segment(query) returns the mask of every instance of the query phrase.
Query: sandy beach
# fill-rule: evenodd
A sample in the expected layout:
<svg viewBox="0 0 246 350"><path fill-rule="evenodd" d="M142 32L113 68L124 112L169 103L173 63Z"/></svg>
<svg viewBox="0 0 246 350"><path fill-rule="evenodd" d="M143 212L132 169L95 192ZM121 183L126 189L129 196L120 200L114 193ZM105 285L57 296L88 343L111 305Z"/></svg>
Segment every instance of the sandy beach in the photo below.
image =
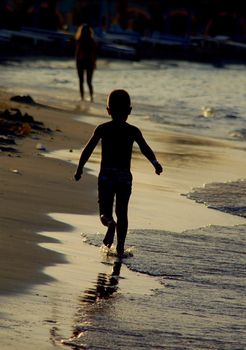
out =
<svg viewBox="0 0 246 350"><path fill-rule="evenodd" d="M95 112L90 124L87 117L83 122L83 115L89 115L94 108L87 102L81 105L81 109L68 111L55 106L24 104L10 101L10 94L0 90L0 109L19 108L22 112L26 112L52 130L50 133L35 132L16 140L18 153L0 152L0 166L1 179L0 190L1 201L0 222L0 259L1 263L0 280L0 307L0 350L26 349L49 350L61 345L62 339L67 339L73 335L76 316L82 307L80 301L83 291L95 285L98 273L110 273L113 261L107 261L98 248L83 241L82 233L103 233L104 229L99 223L97 208L97 174L99 167L97 150L81 181L77 184L73 179L78 152L87 140L99 119ZM212 225L220 225L229 226L245 224L245 219L208 208L204 205L188 199L182 195L206 183L232 181L244 178L246 169L245 147L242 143L221 141L178 133L143 122L139 125L151 146L157 154L159 160L164 166L164 173L158 178L149 164L136 149L132 165L134 180L134 189L129 210L129 229L143 228L159 230L163 229L181 233L186 230ZM121 273L120 293L138 296L148 295L160 285L158 278L130 271L123 262ZM62 149L59 160L45 155ZM45 146L45 151L37 149L37 142ZM75 115L80 116L80 120L76 120ZM100 111L100 116L104 115L104 111ZM135 123L129 117L129 122Z"/></svg>

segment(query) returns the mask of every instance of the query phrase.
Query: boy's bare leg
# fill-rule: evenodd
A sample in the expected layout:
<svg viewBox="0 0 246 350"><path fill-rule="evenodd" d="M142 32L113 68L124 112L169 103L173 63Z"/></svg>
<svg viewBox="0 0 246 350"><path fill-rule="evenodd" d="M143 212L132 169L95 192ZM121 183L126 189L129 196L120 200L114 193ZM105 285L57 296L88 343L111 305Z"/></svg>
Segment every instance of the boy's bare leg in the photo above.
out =
<svg viewBox="0 0 246 350"><path fill-rule="evenodd" d="M117 245L116 250L119 257L123 257L124 253L125 240L126 238L128 225L127 221L122 223L118 221L120 221L119 219L117 222Z"/></svg>
<svg viewBox="0 0 246 350"><path fill-rule="evenodd" d="M130 195L130 193L128 197L123 193L122 192L118 194L116 202L116 206L117 226L117 248L116 246L117 253L119 257L123 257L124 253L125 240L126 238L128 227L128 203Z"/></svg>

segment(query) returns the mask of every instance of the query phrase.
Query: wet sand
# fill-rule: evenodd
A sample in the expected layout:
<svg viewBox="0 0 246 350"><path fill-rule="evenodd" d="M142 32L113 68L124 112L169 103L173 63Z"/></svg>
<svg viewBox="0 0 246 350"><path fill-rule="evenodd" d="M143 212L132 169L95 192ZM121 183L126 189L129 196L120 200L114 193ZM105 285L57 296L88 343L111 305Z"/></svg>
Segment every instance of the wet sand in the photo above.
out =
<svg viewBox="0 0 246 350"><path fill-rule="evenodd" d="M49 152L62 149L62 159L75 154L86 141L94 128L91 124L74 120L75 112L61 110L47 106L26 105L9 101L10 95L0 91L0 106L6 108L18 108L41 121L53 131L49 134L32 134L17 140L18 154L0 153L1 163L0 171L1 177L0 194L1 198L0 259L1 263L0 280L1 321L0 334L1 349L52 349L64 338L68 338L72 333L75 316L79 305L79 300L84 290L95 284L98 273L110 273L113 261L106 261L98 249L83 242L81 233L103 232L104 228L100 226L97 213L97 180L95 176L98 168L98 158L96 154L81 181L77 184L73 179L75 165L71 162L45 157L43 152L36 148L37 143L42 143ZM134 190L129 210L130 229L139 228L163 229L181 232L187 229L214 224L227 226L245 223L245 219L229 215L207 208L188 199L180 194L189 192L192 188L210 182L236 180L245 176L246 163L245 158L245 150L240 143L227 143L180 134L169 131L146 122L140 125L147 139L165 168L164 174L157 178L151 167L139 153L134 153L132 167L134 178ZM123 265L121 275L125 278L120 282L121 293L131 293L135 294L148 293L158 285L158 279L131 272ZM81 110L76 112L79 116L89 113L90 105L86 103ZM98 120L94 118L92 124Z"/></svg>

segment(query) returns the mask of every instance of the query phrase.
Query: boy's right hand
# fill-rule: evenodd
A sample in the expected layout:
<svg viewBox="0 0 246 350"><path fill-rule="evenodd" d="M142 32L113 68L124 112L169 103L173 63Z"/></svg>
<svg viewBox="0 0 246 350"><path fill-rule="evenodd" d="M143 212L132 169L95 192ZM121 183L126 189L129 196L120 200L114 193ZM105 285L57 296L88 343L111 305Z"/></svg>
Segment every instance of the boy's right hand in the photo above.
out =
<svg viewBox="0 0 246 350"><path fill-rule="evenodd" d="M77 170L75 174L74 173L74 178L77 182L78 181L81 179L81 174L82 176L83 172L82 170L80 171Z"/></svg>
<svg viewBox="0 0 246 350"><path fill-rule="evenodd" d="M156 174L159 175L163 172L163 169L160 163L158 162L157 161L154 165Z"/></svg>

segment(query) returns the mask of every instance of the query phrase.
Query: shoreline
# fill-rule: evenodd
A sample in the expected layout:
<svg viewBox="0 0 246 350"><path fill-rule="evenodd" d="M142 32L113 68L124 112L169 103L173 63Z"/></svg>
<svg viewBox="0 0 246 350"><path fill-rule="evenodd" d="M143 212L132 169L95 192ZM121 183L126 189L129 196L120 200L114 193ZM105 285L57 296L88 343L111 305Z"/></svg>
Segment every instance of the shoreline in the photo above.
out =
<svg viewBox="0 0 246 350"><path fill-rule="evenodd" d="M7 178L2 196L6 204L7 211L15 211L15 220L11 219L10 215L3 213L1 222L4 232L14 230L8 226L20 224L21 232L33 245L35 240L31 233L46 231L47 226L52 231L58 229L64 231L75 229L65 223L55 222L47 214L52 213L66 213L86 215L97 215L97 193L98 151L92 156L91 161L87 163L85 170L86 174L79 183L73 183L73 175L75 167L71 158L78 146L86 143L98 120L102 122L101 117L93 117L90 125L89 117L85 117L85 122L80 122L83 117L77 118L73 117L76 113L38 105L29 105L8 101L10 94L3 94L2 98L5 99L5 104L24 111L32 115L38 114L37 120L41 120L52 130L51 134L38 135L48 152L36 150L36 144L40 141L31 136L18 140L21 153L8 156L2 154L2 163L1 176ZM224 162L224 147L229 147L227 142L189 135L189 142L187 143L186 134L165 130L165 134L161 136L154 122L150 129L146 131L146 123L142 121L140 127L151 141L151 145L164 165L164 173L159 177L153 177L151 166L147 165L141 155L136 154L132 162L132 168L134 175L134 190L130 204L129 215L130 227L137 228L140 224L146 228L153 227L153 222L149 223L149 208L144 201L146 194L153 199L153 204L158 210L152 211L150 215L154 216L155 229L164 229L181 232L189 229L209 225L211 220L214 224L221 224L224 220L227 225L242 224L244 219L211 209L181 196L193 188L209 182L238 180L243 173L244 164L240 167L240 154L235 160L235 153L246 151L242 146L242 151L236 149L237 142L230 143L230 147L234 144L230 151L226 150L226 157L231 156L226 161L230 161L236 173L228 178L227 173L220 170L222 164L217 164L217 158L213 162L213 175L210 167L207 171L206 165L215 147L220 153L220 163ZM196 167L190 169L185 164L186 158L193 164L198 162L199 171L205 171L202 175L198 176ZM25 204L25 213L18 207L21 196L29 198ZM163 226L162 203L165 203L165 209L168 213L168 219ZM181 169L180 176L190 180L180 187L178 168ZM79 190L86 197L86 203L79 201L77 191L79 185ZM41 207L41 214L36 214L40 208L38 198L42 193L44 203ZM174 206L179 207L180 225L175 219L176 211ZM196 219L191 223L187 216L191 210ZM42 189L47 187L47 191L53 190L53 196L43 193ZM59 156L52 157L52 152L58 153L61 149ZM65 190L67 195L65 200L61 191ZM40 244L40 237L36 237L36 243ZM64 145L70 145L63 153ZM14 175L13 168L20 173ZM166 172L166 165L172 164ZM195 145L198 148L193 155ZM35 180L39 180L41 184L36 184ZM28 186L34 182L31 190ZM38 170L41 164L42 173ZM65 184L64 178L61 172L65 173ZM173 178L178 183L173 184ZM59 126L63 124L63 131ZM186 149L187 156L183 154ZM166 192L163 192L163 181L164 187ZM148 121L148 126L153 122ZM52 115L52 121L48 116ZM174 187L179 184L179 188Z"/></svg>
<svg viewBox="0 0 246 350"><path fill-rule="evenodd" d="M36 346L40 349L52 349L60 343L62 339L72 335L72 328L76 311L76 301L82 289L88 288L99 272L110 273L111 265L102 265L98 248L84 244L73 222L69 224L55 219L48 214L53 212L77 214L81 218L81 213L89 216L91 220L94 214L99 224L97 212L97 194L96 177L87 172L83 179L83 187L74 182L73 175L76 167L68 162L49 158L44 156L44 152L36 149L36 143L41 142L49 152L58 149L65 145L74 148L85 143L93 129L91 125L76 121L70 112L37 106L27 105L9 101L10 94L1 93L1 99L5 108L17 108L28 113L41 121L52 130L51 134L40 134L17 139L18 153L1 152L1 166L0 172L2 179L0 193L4 206L1 211L0 259L1 263L0 282L1 316L1 349L6 350L15 347L22 335L22 348L26 350L31 349ZM122 284L127 291L132 284L132 291L139 292L143 281L146 286L143 292L148 292L152 287L159 285L152 278L144 276L139 277L139 283L135 284L135 278L139 275L130 271L124 265L123 270L126 280Z"/></svg>
<svg viewBox="0 0 246 350"><path fill-rule="evenodd" d="M39 345L39 349L52 349L65 332L66 336L71 330L77 306L75 301L84 289L91 285L99 272L109 273L112 266L102 264L98 248L83 243L80 233L84 230L88 232L105 232L99 221L97 206L97 180L95 175L98 169L97 154L93 160L86 168L86 173L80 183L73 182L72 176L75 170L74 164L61 153L61 159L45 157L45 152L36 149L36 143L41 142L49 153L58 150L74 150L66 154L74 156L75 151L86 142L94 127L87 122L76 121L76 113L38 105L27 105L9 101L10 95L0 91L0 96L6 106L12 106L28 113L41 121L52 130L52 134L32 135L17 140L18 154L0 154L2 166L0 170L2 181L0 192L4 207L1 213L0 259L2 268L0 274L0 296L6 303L1 312L3 320L3 350L8 349L17 341L20 333L27 335L24 348L32 350L35 345ZM239 149L233 148L235 144L198 137L189 135L189 145L185 135L169 131L146 129L143 122L142 126L165 169L162 177L156 177L152 169L140 155L134 154L132 168L134 175L134 190L129 210L130 229L139 228L163 229L182 232L187 229L212 224L234 225L245 223L245 219L207 208L179 195L206 182L236 180L245 174L246 162L241 160L246 148ZM123 292L141 293L140 285L145 284L144 292L147 293L158 285L158 279L132 272L124 266L122 272L125 278L120 282ZM16 323L20 330L14 335ZM12 173L14 169L20 173Z"/></svg>

